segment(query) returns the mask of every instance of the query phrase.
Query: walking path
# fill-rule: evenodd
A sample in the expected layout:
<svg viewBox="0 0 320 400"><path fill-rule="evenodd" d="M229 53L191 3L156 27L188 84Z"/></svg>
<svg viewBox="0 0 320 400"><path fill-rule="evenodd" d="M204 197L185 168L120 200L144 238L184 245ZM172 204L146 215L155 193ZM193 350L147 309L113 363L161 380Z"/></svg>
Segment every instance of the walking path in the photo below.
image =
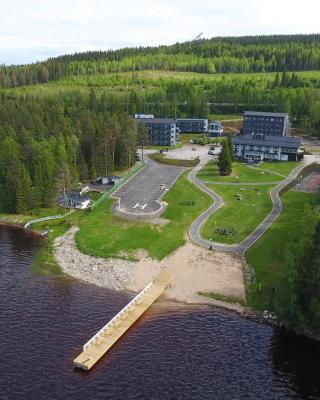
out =
<svg viewBox="0 0 320 400"><path fill-rule="evenodd" d="M197 172L203 167L203 163L200 164L191 171L188 176L191 182L213 198L214 204L196 219L189 228L189 235L192 241L204 247L216 250L236 253L241 255L260 238L276 219L280 214L282 210L282 205L279 194L283 189L285 187L294 180L305 167L312 162L308 161L293 169L289 175L271 190L270 194L273 206L272 210L267 216L256 228L249 236L239 243L231 245L219 243L204 239L201 237L200 232L201 228L208 218L224 204L223 199L196 177ZM249 183L242 183L210 182L211 184L242 185L246 185ZM266 185L268 182L262 182L258 184Z"/></svg>

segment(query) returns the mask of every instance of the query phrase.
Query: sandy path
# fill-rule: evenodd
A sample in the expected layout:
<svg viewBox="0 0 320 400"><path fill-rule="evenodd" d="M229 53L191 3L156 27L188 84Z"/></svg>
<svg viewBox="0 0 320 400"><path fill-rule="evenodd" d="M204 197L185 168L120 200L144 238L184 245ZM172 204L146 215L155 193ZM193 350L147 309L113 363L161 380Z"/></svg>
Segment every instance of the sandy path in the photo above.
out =
<svg viewBox="0 0 320 400"><path fill-rule="evenodd" d="M103 259L82 254L75 246L74 237L78 228L73 227L64 235L55 240L55 256L63 271L67 274L90 283L116 290L128 290L137 292L153 279L161 269L168 268L173 271L174 277L170 287L165 292L166 298L187 303L213 304L240 311L240 306L227 304L198 295L198 291L212 292L244 299L245 293L242 262L240 257L230 254L208 250L195 245L189 242L161 261L157 261L143 256L139 262L131 262L118 259Z"/></svg>

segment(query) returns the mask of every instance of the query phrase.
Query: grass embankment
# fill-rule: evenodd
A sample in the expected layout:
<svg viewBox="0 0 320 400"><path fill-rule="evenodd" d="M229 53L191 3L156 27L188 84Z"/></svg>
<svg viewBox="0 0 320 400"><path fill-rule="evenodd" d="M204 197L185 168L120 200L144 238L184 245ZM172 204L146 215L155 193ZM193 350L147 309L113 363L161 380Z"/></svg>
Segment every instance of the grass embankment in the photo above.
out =
<svg viewBox="0 0 320 400"><path fill-rule="evenodd" d="M39 249L37 253L32 267L34 273L43 275L52 273L55 274L61 274L61 270L53 255L53 245L55 238L56 238L62 235L73 225L77 225L80 216L84 214L84 211L75 210L72 214L67 215L64 219L54 220L38 223L32 226L32 229L38 231L44 231L48 232L48 236L44 239L45 241ZM62 209L60 207L60 214Z"/></svg>
<svg viewBox="0 0 320 400"><path fill-rule="evenodd" d="M157 259L163 258L185 243L187 235L188 228L195 218L210 206L212 202L211 198L205 194L188 180L186 173L178 179L175 185L166 195L164 199L169 205L161 218L170 220L168 224L161 226L151 225L146 223L129 221L122 220L112 215L112 200L106 200L93 211L89 213L84 214L80 221L80 230L75 238L79 249L86 254L107 258L112 257L119 257L133 259L135 258L135 252L140 249L147 251L150 256ZM187 205L189 200L195 201L194 205Z"/></svg>
<svg viewBox="0 0 320 400"><path fill-rule="evenodd" d="M200 160L201 159L185 160L167 158L164 154L152 154L148 156L153 160L159 163L167 165L185 167L193 167L199 164Z"/></svg>
<svg viewBox="0 0 320 400"><path fill-rule="evenodd" d="M240 163L241 162L234 162L232 166L232 173L227 176L221 176L216 162L212 160L205 165L205 167L198 172L197 177L203 181L210 182L241 183L241 182L248 183L271 182L275 182L283 180L299 163L291 162L271 163L265 162L256 167ZM261 169L271 171L269 172L260 170ZM283 174L283 176L276 174L277 173Z"/></svg>
<svg viewBox="0 0 320 400"><path fill-rule="evenodd" d="M0 214L0 221L7 224L24 226L27 222L31 220L48 216L58 215L62 215L64 214L64 210L60 207L52 207L50 208L42 208L34 209L29 211L25 214Z"/></svg>
<svg viewBox="0 0 320 400"><path fill-rule="evenodd" d="M258 226L272 209L272 202L269 194L272 187L270 185L254 187L255 186L211 185L207 185L223 198L225 204L221 208L211 215L201 229L201 234L204 238L218 242L230 244L237 243L244 239Z"/></svg>
<svg viewBox="0 0 320 400"><path fill-rule="evenodd" d="M282 196L283 209L282 212L275 222L266 232L246 253L246 258L248 263L253 269L255 273L255 282L248 284L247 297L248 303L252 308L260 310L266 309L272 311L274 310L273 300L277 286L283 272L290 267L290 252L294 253L300 236L309 235L311 230L305 226L305 220L302 216L311 211L307 208L312 202L314 195L309 193L293 192L284 192ZM317 215L313 218L319 218Z"/></svg>
<svg viewBox="0 0 320 400"><path fill-rule="evenodd" d="M216 300L221 301L226 303L237 304L245 305L245 304L244 300L240 299L240 298L222 295L218 293L210 292L198 292L199 295Z"/></svg>

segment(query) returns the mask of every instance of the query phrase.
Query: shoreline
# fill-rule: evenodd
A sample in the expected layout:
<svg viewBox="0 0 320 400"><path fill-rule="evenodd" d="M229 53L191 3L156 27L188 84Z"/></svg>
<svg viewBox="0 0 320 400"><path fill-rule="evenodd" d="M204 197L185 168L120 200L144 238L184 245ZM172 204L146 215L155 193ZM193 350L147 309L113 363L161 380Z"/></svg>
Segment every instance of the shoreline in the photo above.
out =
<svg viewBox="0 0 320 400"><path fill-rule="evenodd" d="M197 292L212 292L231 297L235 297L241 300L245 300L245 289L243 271L243 263L240 257L219 252L212 252L195 245L189 241L170 255L160 261L152 259L142 252L138 254L139 261L129 261L115 258L111 259L104 259L83 254L76 248L75 238L78 228L72 227L63 235L54 240L54 256L61 269L65 274L92 284L114 290L136 293L143 289L162 269L169 268L175 276L171 285L166 290L164 294L165 299L187 304L211 305L240 313L245 309L239 303L230 303L201 296Z"/></svg>
<svg viewBox="0 0 320 400"><path fill-rule="evenodd" d="M24 226L17 223L13 223L5 221L4 221L0 219L0 226L3 226L18 229L23 230L25 233L30 234L36 236L40 238L44 238L40 232L41 231L39 231L32 229L25 229Z"/></svg>
<svg viewBox="0 0 320 400"><path fill-rule="evenodd" d="M276 319L272 313L265 313L240 305L242 304L222 301L203 296L197 294L197 297L202 301L188 301L169 296L166 292L163 295L163 299L158 302L158 306L162 307L164 303L184 307L213 307L222 310L236 313L241 317L255 322L274 327L282 328L281 322ZM133 295L139 292L142 288L138 290L130 287L126 288L121 286L116 288L94 282L81 275L76 275L65 270L58 261L56 257L56 250L59 245L59 240L69 233L70 235L70 230L79 230L75 227L72 227L63 235L54 240L54 249L53 254L62 272L70 277L78 279L86 283L92 284L114 290ZM44 239L40 232L32 229L27 230L21 225L0 220L0 225L25 231L25 233L35 236L39 239ZM301 335L320 342L320 337L311 333L307 334L303 334ZM82 255L97 260L99 258L82 254L79 250L75 249ZM245 273L245 263L242 259L243 275L243 280ZM72 232L73 238L73 242L76 232ZM105 259L99 259L105 262L110 261ZM113 259L115 260L127 262L119 259ZM299 333L292 331L292 332L299 335ZM73 244L76 249L75 241Z"/></svg>

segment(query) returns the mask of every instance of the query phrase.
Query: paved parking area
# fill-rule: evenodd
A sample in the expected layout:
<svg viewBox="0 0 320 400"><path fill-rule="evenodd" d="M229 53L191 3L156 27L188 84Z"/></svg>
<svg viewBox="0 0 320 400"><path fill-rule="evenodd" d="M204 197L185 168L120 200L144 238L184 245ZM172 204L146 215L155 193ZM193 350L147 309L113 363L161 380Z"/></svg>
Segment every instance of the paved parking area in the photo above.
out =
<svg viewBox="0 0 320 400"><path fill-rule="evenodd" d="M113 197L118 198L118 210L129 213L142 215L160 210L161 206L160 200L166 191L170 189L177 179L186 168L180 167L168 166L157 163L147 158L147 164L140 172L135 175L117 190L113 193Z"/></svg>

